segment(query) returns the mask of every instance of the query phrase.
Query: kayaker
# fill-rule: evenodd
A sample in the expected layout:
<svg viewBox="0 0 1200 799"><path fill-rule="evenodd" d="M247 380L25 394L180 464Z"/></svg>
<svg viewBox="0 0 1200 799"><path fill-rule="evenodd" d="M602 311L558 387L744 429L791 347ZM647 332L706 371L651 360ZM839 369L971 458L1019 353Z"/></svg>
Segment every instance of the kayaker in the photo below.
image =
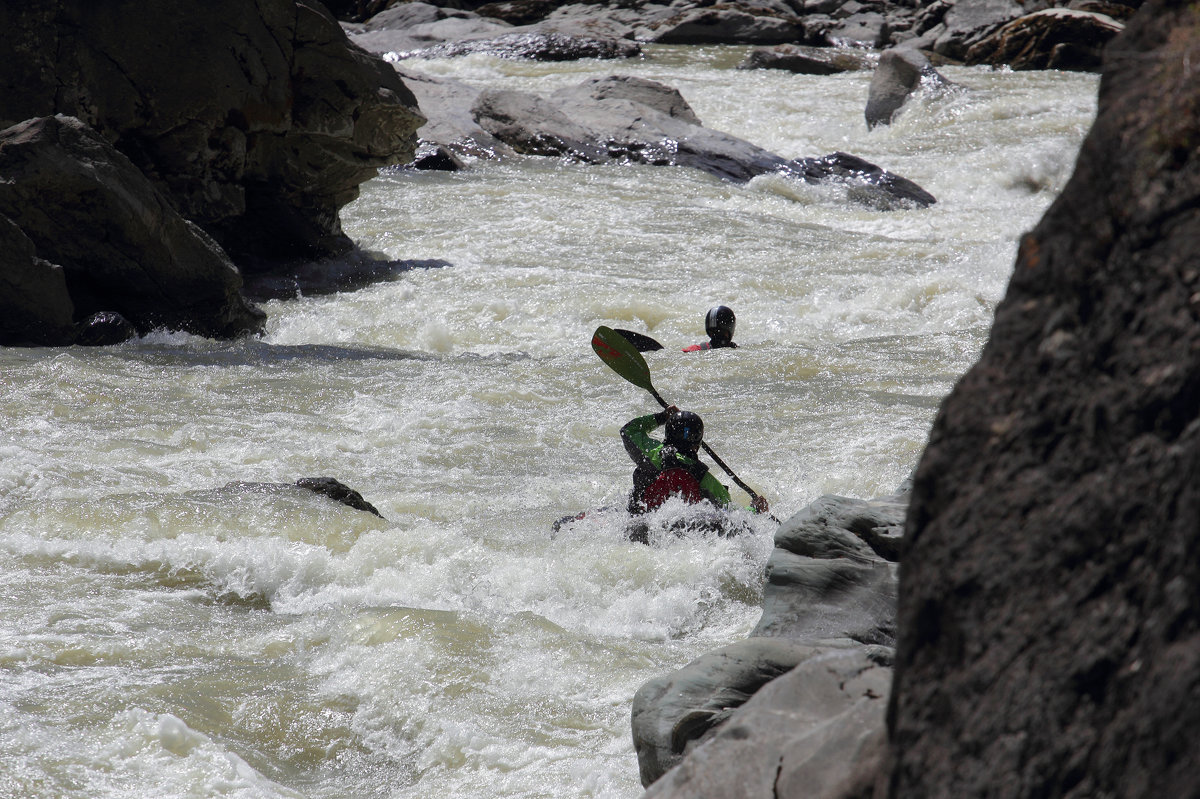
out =
<svg viewBox="0 0 1200 799"><path fill-rule="evenodd" d="M713 476L706 465L699 460L698 454L703 438L703 420L693 412L680 410L673 405L658 413L635 418L621 427L621 436L626 449L636 465L633 477L633 490L629 497L628 511L633 514L642 514L659 507L668 497L677 495L689 503L708 502L720 508L726 508L731 502L728 488ZM760 513L767 511L767 501L756 496L751 509ZM659 441L649 436L651 430L666 425L664 441Z"/></svg>
<svg viewBox="0 0 1200 799"><path fill-rule="evenodd" d="M724 305L714 307L707 312L705 319L705 329L710 341L685 347L682 352L694 352L712 349L729 348L737 348L737 344L732 341L736 325L736 318L732 309Z"/></svg>

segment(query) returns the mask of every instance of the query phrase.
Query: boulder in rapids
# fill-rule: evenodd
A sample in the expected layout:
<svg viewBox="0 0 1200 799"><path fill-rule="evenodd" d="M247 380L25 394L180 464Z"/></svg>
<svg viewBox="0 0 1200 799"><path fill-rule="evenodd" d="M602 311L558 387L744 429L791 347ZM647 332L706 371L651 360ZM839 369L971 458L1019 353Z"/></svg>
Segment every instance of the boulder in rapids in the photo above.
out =
<svg viewBox="0 0 1200 799"><path fill-rule="evenodd" d="M865 115L868 128L889 124L910 96L919 90L938 95L954 90L956 86L937 71L925 54L912 48L905 47L888 50L881 54L870 83Z"/></svg>
<svg viewBox="0 0 1200 799"><path fill-rule="evenodd" d="M799 74L826 75L872 69L877 61L872 55L860 50L844 48L816 47L788 44L783 44L768 48L754 48L737 67L741 69L777 69Z"/></svg>
<svg viewBox="0 0 1200 799"><path fill-rule="evenodd" d="M634 697L631 726L643 785L652 785L653 796L735 795L772 796L770 790L746 792L736 786L773 784L780 759L795 776L793 797L841 797L833 788L855 775L870 783L876 778L885 748L884 713L894 644L898 568L908 496L907 491L869 501L827 495L786 520L775 534L775 548L768 563L762 617L748 639L705 655L677 671L644 684ZM818 784L803 785L802 775L810 775ZM857 680L861 689L847 690L844 686Z"/></svg>

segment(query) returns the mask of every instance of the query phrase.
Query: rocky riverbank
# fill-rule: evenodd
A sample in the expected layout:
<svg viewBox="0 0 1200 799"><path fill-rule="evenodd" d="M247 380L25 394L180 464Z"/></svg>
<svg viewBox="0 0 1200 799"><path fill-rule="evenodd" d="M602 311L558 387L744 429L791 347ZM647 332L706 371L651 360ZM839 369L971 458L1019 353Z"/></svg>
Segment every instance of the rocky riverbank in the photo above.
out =
<svg viewBox="0 0 1200 799"><path fill-rule="evenodd" d="M339 225L338 210L357 196L358 186L386 167L461 169L465 160L541 155L594 162L684 165L739 182L770 171L803 181L844 183L850 199L887 207L935 202L921 187L849 153L830 153L790 160L701 125L675 89L614 78L549 96L471 89L421 73L420 59L483 52L511 58L632 58L648 43L740 43L809 49L759 52L743 66L794 69L876 68L881 51L1031 68L1095 68L1101 46L1118 31L1132 6L1078 1L1070 8L977 0L920 3L748 0L723 5L699 1L567 4L550 0L491 3L332 3L338 18L316 0L144 8L129 2L102 11L79 0L0 10L0 40L13 55L0 70L6 89L0 96L0 228L7 290L0 299L0 345L105 344L161 326L221 338L261 331L263 315L244 295L245 278L260 286L301 285L318 290L361 283L411 266L410 261L382 265L358 256ZM925 87L931 68L919 63L873 91L866 123L885 124L911 93ZM314 263L349 255L325 281L314 275ZM912 55L885 63L911 66Z"/></svg>

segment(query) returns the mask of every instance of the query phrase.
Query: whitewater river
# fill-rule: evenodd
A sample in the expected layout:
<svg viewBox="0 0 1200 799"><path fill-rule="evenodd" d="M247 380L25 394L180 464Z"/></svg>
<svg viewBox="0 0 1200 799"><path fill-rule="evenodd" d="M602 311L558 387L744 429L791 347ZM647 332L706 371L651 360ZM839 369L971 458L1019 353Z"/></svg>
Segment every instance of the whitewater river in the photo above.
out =
<svg viewBox="0 0 1200 799"><path fill-rule="evenodd" d="M703 414L711 447L784 518L825 493L867 498L893 493L914 468L940 400L981 350L1023 232L1032 227L1064 183L1095 110L1095 76L943 68L967 92L914 106L892 126L868 132L863 118L870 73L823 77L734 70L744 48L659 48L637 62L535 65L476 58L424 63L427 71L479 84L545 91L611 72L642 74L677 86L707 126L736 134L789 158L848 151L915 181L940 199L933 208L885 211L853 204L843 190L765 178L740 187L685 169L568 165L552 160L477 165L461 173L383 174L342 214L346 231L366 248L399 259L440 259L450 265L413 271L354 293L267 302L268 332L233 344L162 333L113 348L0 351L0 797L636 797L642 792L629 728L630 700L639 686L749 632L757 621L774 524L760 517L741 538L653 533L650 547L626 542L616 522L583 522L552 537L551 522L569 512L625 501L632 468L617 434L624 420L658 409L652 398L607 369L588 345L598 324L647 332L668 347L646 356L657 388L668 400ZM736 309L740 350L684 355L679 348L703 340L703 313L717 303ZM363 493L385 520L278 484L331 475Z"/></svg>

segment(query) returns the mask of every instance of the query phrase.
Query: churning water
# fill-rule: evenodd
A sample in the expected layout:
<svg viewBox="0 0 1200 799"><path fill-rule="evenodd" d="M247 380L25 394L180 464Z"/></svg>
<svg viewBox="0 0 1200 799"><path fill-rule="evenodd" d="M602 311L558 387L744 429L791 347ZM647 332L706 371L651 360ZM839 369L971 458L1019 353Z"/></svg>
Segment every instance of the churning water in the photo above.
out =
<svg viewBox="0 0 1200 799"><path fill-rule="evenodd" d="M966 92L913 104L892 126L867 132L863 117L869 73L822 77L732 70L744 48L659 48L635 63L521 64L478 56L420 64L426 70L473 83L545 91L611 72L640 74L677 86L705 123L792 158L847 151L914 180L940 199L933 208L885 211L853 203L843 190L766 177L738 187L686 169L571 165L547 159L475 166L459 173L383 174L343 214L344 228L366 248L394 258L446 261L352 293L268 302L269 331L260 338L224 344L165 332L110 349L0 350L0 797L635 797L641 793L629 728L630 698L642 683L747 634L756 622L773 524L754 517L752 533L728 540L700 533L630 544L613 520L586 520L551 536L551 522L569 512L624 502L632 469L616 433L626 419L658 409L653 399L606 368L589 348L598 324L645 331L668 347L647 355L655 386L670 401L702 413L711 447L784 518L826 492L868 498L893 492L915 466L939 401L981 350L1023 232L1031 228L1065 181L1095 109L1095 76L943 68ZM703 339L703 314L716 303L736 309L740 350L684 355L678 349ZM277 484L328 474L359 490L386 520Z"/></svg>

